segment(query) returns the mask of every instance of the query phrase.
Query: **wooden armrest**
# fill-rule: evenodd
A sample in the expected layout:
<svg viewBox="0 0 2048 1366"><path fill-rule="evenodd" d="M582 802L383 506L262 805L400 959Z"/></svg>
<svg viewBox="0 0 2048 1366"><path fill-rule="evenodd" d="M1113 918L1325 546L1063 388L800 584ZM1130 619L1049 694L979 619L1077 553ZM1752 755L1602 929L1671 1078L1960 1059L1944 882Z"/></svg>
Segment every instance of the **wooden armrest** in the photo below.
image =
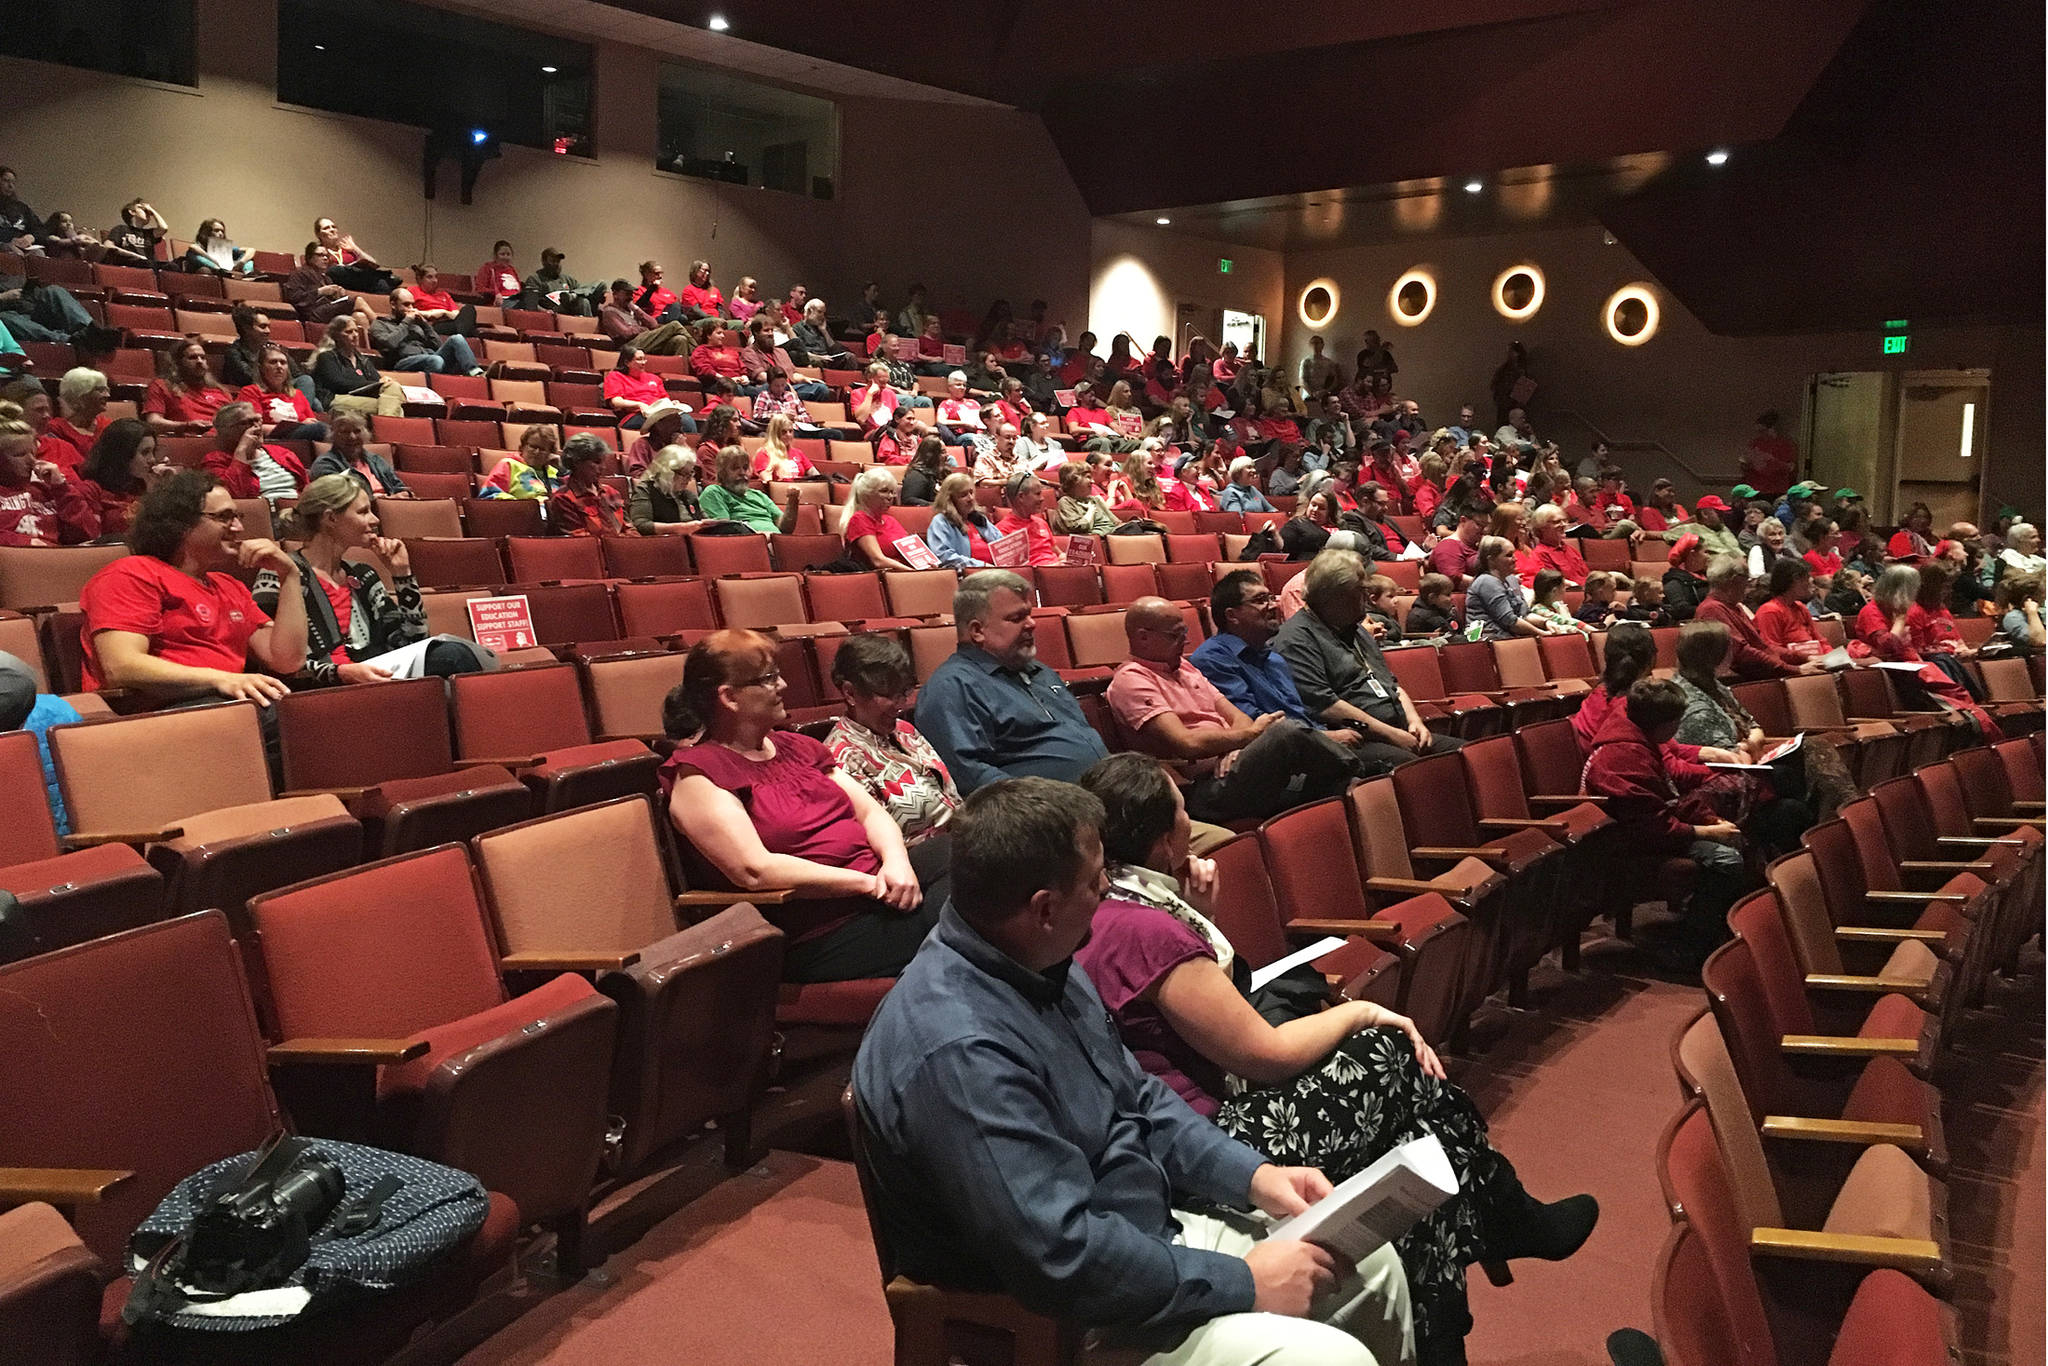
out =
<svg viewBox="0 0 2048 1366"><path fill-rule="evenodd" d="M1897 905L1958 904L1966 903L1970 898L1965 893L1941 893L1900 890L1880 890L1865 892L1866 901L1879 905L1893 904Z"/></svg>
<svg viewBox="0 0 2048 1366"><path fill-rule="evenodd" d="M1954 849L1978 849L1999 846L2010 846L2016 848L2026 848L2026 842L2013 838L1974 836L1941 836L1936 839L1938 845Z"/></svg>
<svg viewBox="0 0 2048 1366"><path fill-rule="evenodd" d="M183 836L183 827L173 826L155 830L128 832L100 832L66 835L61 838L61 846L66 852L116 843L134 845L147 845Z"/></svg>
<svg viewBox="0 0 2048 1366"><path fill-rule="evenodd" d="M1386 877L1367 878L1367 891L1384 892L1408 896L1435 893L1445 896L1449 899L1457 899L1434 882L1423 880Z"/></svg>
<svg viewBox="0 0 2048 1366"><path fill-rule="evenodd" d="M1506 851L1477 847L1437 846L1415 846L1408 851L1412 860L1416 858L1454 862L1467 858L1474 858L1483 862L1506 857Z"/></svg>
<svg viewBox="0 0 2048 1366"><path fill-rule="evenodd" d="M1897 865L1901 871L1923 871L1953 874L1965 872L1974 873L1986 873L1994 871L1991 863L1980 861L1965 862L1957 861L1904 860Z"/></svg>
<svg viewBox="0 0 2048 1366"><path fill-rule="evenodd" d="M678 909L694 907L726 907L739 904L768 905L784 904L793 899L793 892L788 889L762 889L754 892L686 891L676 895L672 904Z"/></svg>
<svg viewBox="0 0 2048 1366"><path fill-rule="evenodd" d="M1853 1058L1864 1059L1883 1056L1910 1058L1918 1056L1919 1048L1916 1040L1787 1034L1781 1037L1781 1051L1798 1056Z"/></svg>
<svg viewBox="0 0 2048 1366"><path fill-rule="evenodd" d="M2037 816L2048 814L2048 803L2025 799L2014 799L2011 804L2016 813L2027 813Z"/></svg>
<svg viewBox="0 0 2048 1366"><path fill-rule="evenodd" d="M1944 1269L1939 1245L1926 1240L1833 1234L1782 1228L1760 1227L1751 1230L1751 1253L1806 1260L1886 1267L1914 1274L1936 1274Z"/></svg>
<svg viewBox="0 0 2048 1366"><path fill-rule="evenodd" d="M1533 807L1540 805L1568 807L1584 803L1603 808L1608 804L1608 798L1600 795L1586 794L1539 794L1526 796L1525 800Z"/></svg>
<svg viewBox="0 0 2048 1366"><path fill-rule="evenodd" d="M287 790L279 794L280 798L304 797L322 795L332 795L346 803L356 800L375 790L375 784L362 786L340 786L304 788Z"/></svg>
<svg viewBox="0 0 2048 1366"><path fill-rule="evenodd" d="M621 953L570 951L527 951L501 955L500 968L507 971L597 972L622 970L637 963L640 957L637 951Z"/></svg>
<svg viewBox="0 0 2048 1366"><path fill-rule="evenodd" d="M1938 946L1946 944L1947 932L1938 929L1897 928L1853 926L1836 928L1834 937L1843 942L1895 944L1908 941L1916 941Z"/></svg>
<svg viewBox="0 0 2048 1366"><path fill-rule="evenodd" d="M523 756L458 758L452 761L452 767L456 769L494 765L502 766L509 769L517 769L537 766L545 761L545 755L521 755Z"/></svg>
<svg viewBox="0 0 2048 1366"><path fill-rule="evenodd" d="M1365 938L1376 943L1395 943L1402 937L1399 925L1393 922L1368 920L1302 918L1289 921L1283 928L1290 937L1306 940L1314 940L1329 936Z"/></svg>
<svg viewBox="0 0 2048 1366"><path fill-rule="evenodd" d="M2043 829L2045 820L2039 816L2027 817L2009 816L2003 817L1973 817L1973 827L1997 830L2010 830L2026 828Z"/></svg>
<svg viewBox="0 0 2048 1366"><path fill-rule="evenodd" d="M113 1169L0 1167L0 1207L38 1201L60 1207L96 1204L105 1199L112 1190L133 1177L133 1171Z"/></svg>
<svg viewBox="0 0 2048 1366"><path fill-rule="evenodd" d="M1865 1146L1891 1144L1911 1150L1924 1146L1924 1133L1919 1125L1909 1124L1766 1115L1760 1128L1764 1138L1845 1143Z"/></svg>
<svg viewBox="0 0 2048 1366"><path fill-rule="evenodd" d="M266 1059L273 1064L306 1063L384 1064L406 1062L426 1054L429 1045L424 1039L402 1039L315 1037L289 1040L269 1046Z"/></svg>
<svg viewBox="0 0 2048 1366"><path fill-rule="evenodd" d="M1537 818L1481 818L1477 823L1484 829L1507 831L1534 829L1561 837L1569 833L1569 828L1564 822Z"/></svg>
<svg viewBox="0 0 2048 1366"><path fill-rule="evenodd" d="M1893 993L1908 994L1925 990L1929 984L1928 980L1840 974L1806 974L1803 984L1810 990L1829 990L1877 995Z"/></svg>

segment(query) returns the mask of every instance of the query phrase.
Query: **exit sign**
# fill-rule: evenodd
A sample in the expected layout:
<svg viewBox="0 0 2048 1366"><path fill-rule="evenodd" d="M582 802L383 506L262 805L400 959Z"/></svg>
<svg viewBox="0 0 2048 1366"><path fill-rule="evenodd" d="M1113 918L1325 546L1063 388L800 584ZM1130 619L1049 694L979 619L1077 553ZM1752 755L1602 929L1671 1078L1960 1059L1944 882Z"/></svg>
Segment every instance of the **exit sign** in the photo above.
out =
<svg viewBox="0 0 2048 1366"><path fill-rule="evenodd" d="M1910 337L1904 334L1887 335L1883 340L1883 355L1900 355L1905 354L1909 351Z"/></svg>
<svg viewBox="0 0 2048 1366"><path fill-rule="evenodd" d="M1218 269L1220 274L1228 274L1232 272L1234 264L1232 258L1219 258L1218 263Z"/></svg>

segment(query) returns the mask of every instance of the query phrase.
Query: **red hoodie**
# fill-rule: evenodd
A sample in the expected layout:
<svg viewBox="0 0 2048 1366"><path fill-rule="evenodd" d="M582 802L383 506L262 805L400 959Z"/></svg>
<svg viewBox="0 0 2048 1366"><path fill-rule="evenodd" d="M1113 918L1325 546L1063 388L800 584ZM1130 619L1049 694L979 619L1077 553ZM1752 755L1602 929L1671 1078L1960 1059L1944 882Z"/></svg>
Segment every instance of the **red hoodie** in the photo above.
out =
<svg viewBox="0 0 2048 1366"><path fill-rule="evenodd" d="M1582 778L1585 792L1607 798L1606 810L1616 823L1619 845L1667 856L1686 854L1695 839L1692 823L1682 818L1677 809L1681 796L1712 775L1711 771L1662 753L1629 718L1625 706L1613 706L1596 732Z"/></svg>

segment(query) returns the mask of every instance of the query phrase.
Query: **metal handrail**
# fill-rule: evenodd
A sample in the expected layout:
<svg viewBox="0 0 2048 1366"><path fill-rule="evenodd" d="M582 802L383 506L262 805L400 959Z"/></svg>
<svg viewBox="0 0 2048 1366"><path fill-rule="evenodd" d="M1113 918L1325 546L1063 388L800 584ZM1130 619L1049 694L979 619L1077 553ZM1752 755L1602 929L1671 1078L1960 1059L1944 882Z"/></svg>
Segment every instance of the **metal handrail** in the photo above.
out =
<svg viewBox="0 0 2048 1366"><path fill-rule="evenodd" d="M1722 487L1738 482L1740 473L1722 476L1704 474L1660 441L1652 440L1626 440L1614 437L1584 414L1572 409L1556 409L1546 416L1573 420L1592 437L1607 445L1611 451L1653 452L1660 455L1700 485L1707 488Z"/></svg>

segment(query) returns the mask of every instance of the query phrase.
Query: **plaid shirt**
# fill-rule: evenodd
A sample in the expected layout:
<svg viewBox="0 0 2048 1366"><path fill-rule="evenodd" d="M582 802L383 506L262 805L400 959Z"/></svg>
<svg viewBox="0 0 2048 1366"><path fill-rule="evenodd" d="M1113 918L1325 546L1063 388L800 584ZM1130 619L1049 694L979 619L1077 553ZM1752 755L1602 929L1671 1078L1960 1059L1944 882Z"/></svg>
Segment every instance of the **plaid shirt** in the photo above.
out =
<svg viewBox="0 0 2048 1366"><path fill-rule="evenodd" d="M752 418L756 422L765 424L770 417L779 414L788 416L797 422L809 424L811 419L804 402L792 388L786 388L778 400L772 390L765 390L754 397L752 405Z"/></svg>
<svg viewBox="0 0 2048 1366"><path fill-rule="evenodd" d="M547 507L551 533L559 535L635 535L625 518L625 501L611 485L599 483L586 493L564 484L548 500Z"/></svg>

